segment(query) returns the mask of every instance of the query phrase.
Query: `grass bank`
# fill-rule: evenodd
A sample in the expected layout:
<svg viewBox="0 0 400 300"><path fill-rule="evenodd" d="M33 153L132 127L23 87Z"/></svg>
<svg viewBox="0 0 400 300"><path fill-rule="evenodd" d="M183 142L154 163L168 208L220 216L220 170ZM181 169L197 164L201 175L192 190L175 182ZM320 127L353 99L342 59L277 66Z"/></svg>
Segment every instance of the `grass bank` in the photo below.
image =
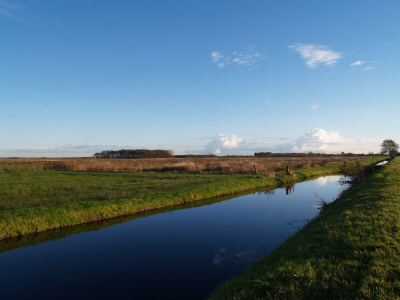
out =
<svg viewBox="0 0 400 300"><path fill-rule="evenodd" d="M258 175L192 174L172 174L148 173L142 174L50 171L29 171L7 172L0 173L0 239L33 233L106 219L152 209L217 197L236 193L261 187L275 187L285 183L303 180L310 177L336 174L341 171L339 165L301 169L297 171L295 176L288 176L283 172L272 173ZM372 163L370 159L363 164Z"/></svg>
<svg viewBox="0 0 400 300"><path fill-rule="evenodd" d="M221 285L208 299L399 299L400 295L400 159L397 159L382 167L363 182L345 193L295 235L291 237L277 249L236 278Z"/></svg>

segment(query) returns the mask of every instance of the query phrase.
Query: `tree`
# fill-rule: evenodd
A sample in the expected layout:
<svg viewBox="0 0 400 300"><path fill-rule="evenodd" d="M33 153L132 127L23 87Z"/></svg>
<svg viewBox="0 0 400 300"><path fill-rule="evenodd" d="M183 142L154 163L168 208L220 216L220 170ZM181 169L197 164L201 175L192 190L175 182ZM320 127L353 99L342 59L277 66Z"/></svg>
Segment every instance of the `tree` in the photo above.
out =
<svg viewBox="0 0 400 300"><path fill-rule="evenodd" d="M385 155L389 155L393 158L394 158L398 151L399 147L399 145L395 142L394 141L389 139L386 139L382 142L381 147L381 153Z"/></svg>

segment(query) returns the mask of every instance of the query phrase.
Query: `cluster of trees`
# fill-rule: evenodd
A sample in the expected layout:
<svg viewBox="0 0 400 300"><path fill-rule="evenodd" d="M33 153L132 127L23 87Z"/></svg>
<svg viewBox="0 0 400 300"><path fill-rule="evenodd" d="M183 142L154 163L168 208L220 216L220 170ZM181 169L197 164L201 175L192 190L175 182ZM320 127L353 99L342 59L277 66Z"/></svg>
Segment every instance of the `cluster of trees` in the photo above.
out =
<svg viewBox="0 0 400 300"><path fill-rule="evenodd" d="M398 153L399 146L397 143L392 140L388 139L387 139L383 141L381 145L381 154L386 155L390 155L393 159Z"/></svg>
<svg viewBox="0 0 400 300"><path fill-rule="evenodd" d="M103 151L99 153L95 153L92 157L99 158L169 158L173 157L173 152L170 150L157 150L137 149L124 149L120 150L116 150L118 151L111 150L107 151Z"/></svg>

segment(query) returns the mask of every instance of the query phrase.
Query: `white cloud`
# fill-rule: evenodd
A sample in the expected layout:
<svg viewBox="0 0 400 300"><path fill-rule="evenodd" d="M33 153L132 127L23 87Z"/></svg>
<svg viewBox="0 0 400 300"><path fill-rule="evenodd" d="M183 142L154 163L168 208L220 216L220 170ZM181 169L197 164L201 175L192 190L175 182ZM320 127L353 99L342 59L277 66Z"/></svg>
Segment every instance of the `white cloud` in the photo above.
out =
<svg viewBox="0 0 400 300"><path fill-rule="evenodd" d="M352 67L361 65L365 64L365 61L357 61L355 62L350 64L351 67L352 65Z"/></svg>
<svg viewBox="0 0 400 300"><path fill-rule="evenodd" d="M315 104L311 106L310 109L314 110L319 108L321 107L317 104Z"/></svg>
<svg viewBox="0 0 400 300"><path fill-rule="evenodd" d="M262 134L248 134L246 139L233 135L228 135L220 134L215 136L192 138L194 140L209 140L205 145L197 144L195 149L193 146L188 146L180 151L174 151L174 153L184 153L188 154L195 153L223 155L252 155L256 152L284 152L307 153L311 151L315 153L323 153L334 154L342 152L363 153L374 152L379 153L381 140L373 139L352 139L343 137L337 132L328 132L324 129L314 128L297 139L289 137L269 137ZM282 144L279 142L287 142Z"/></svg>
<svg viewBox="0 0 400 300"><path fill-rule="evenodd" d="M237 149L244 145L243 139L238 137L235 135L229 135L225 136L224 134L220 134L211 138L213 139L203 147L207 148L203 151L208 154L208 153L219 154L223 154L228 150L233 149Z"/></svg>
<svg viewBox="0 0 400 300"><path fill-rule="evenodd" d="M362 69L364 70L362 71L367 71L375 69L372 67L367 67Z"/></svg>
<svg viewBox="0 0 400 300"><path fill-rule="evenodd" d="M342 58L342 54L338 52L331 50L329 46L320 45L308 44L295 43L287 47L292 48L296 51L300 53L302 59L306 60L306 65L310 68L318 68L320 65L331 66L336 63L340 59Z"/></svg>
<svg viewBox="0 0 400 300"><path fill-rule="evenodd" d="M212 60L214 63L220 62L216 65L221 68L231 64L239 66L244 66L248 67L256 64L261 61L269 59L267 53L261 53L257 51L255 45L245 47L242 51L234 51L231 56L225 56L219 51L211 52Z"/></svg>
<svg viewBox="0 0 400 300"><path fill-rule="evenodd" d="M295 143L292 147L291 152L307 153L311 151L315 153L335 153L346 152L358 153L379 152L380 141L373 139L350 139L343 137L337 132L328 132L322 129L314 128L306 133L295 141Z"/></svg>
<svg viewBox="0 0 400 300"><path fill-rule="evenodd" d="M213 62L217 62L224 57L223 56L219 51L215 51L211 53L212 60Z"/></svg>

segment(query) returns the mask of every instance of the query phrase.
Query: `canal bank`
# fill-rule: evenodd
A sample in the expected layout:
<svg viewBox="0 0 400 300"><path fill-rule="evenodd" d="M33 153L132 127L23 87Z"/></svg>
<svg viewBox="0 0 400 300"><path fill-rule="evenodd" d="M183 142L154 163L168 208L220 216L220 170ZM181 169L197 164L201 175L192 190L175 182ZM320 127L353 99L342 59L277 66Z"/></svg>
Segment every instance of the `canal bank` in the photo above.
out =
<svg viewBox="0 0 400 300"><path fill-rule="evenodd" d="M339 182L344 176L334 175L309 180L274 189L267 188L223 198L217 198L135 214L126 217L64 228L57 230L0 241L0 258L2 290L2 299L60 299L91 299L204 299L222 282L236 276L253 263L272 251L290 235L294 234L309 220L318 214L318 198L315 193L328 200L337 197L343 187Z"/></svg>
<svg viewBox="0 0 400 300"><path fill-rule="evenodd" d="M236 278L221 285L208 299L398 299L400 295L400 196L400 162L398 158L383 166L363 182L346 192L300 231L290 238L273 252L251 267Z"/></svg>
<svg viewBox="0 0 400 300"><path fill-rule="evenodd" d="M113 218L158 208L230 195L263 187L274 188L286 183L303 181L309 178L337 174L342 170L340 164L322 167L312 167L296 170L295 175L291 176L283 172L268 174L248 175L200 174L128 174L106 173L74 172L36 171L1 173L2 189L3 194L9 194L11 203L15 199L11 209L3 209L0 214L0 239L26 235L39 232ZM34 196L39 204L35 206L30 205L30 195ZM364 160L364 164L376 163L379 158ZM115 196L109 196L109 192L117 189L121 192ZM47 200L41 204L40 195L46 196ZM131 194L124 189L129 189L132 185L135 185ZM101 183L96 185L89 185L88 181Z"/></svg>

